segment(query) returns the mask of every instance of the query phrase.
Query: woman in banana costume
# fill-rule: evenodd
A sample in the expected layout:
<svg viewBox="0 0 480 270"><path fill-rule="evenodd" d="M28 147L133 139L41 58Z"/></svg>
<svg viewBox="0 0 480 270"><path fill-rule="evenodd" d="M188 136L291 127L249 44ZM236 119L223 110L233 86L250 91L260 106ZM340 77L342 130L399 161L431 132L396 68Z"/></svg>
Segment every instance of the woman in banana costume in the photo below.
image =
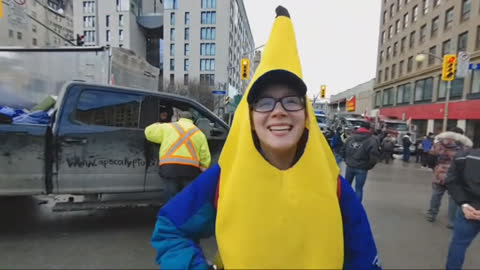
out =
<svg viewBox="0 0 480 270"><path fill-rule="evenodd" d="M379 269L379 263L375 244L365 211L347 182L341 177L333 155L316 122L313 110L306 97L307 88L303 80L293 27L288 11L279 5L271 34L263 53L262 59L242 100L238 106L230 132L219 159L219 164L211 167L165 205L159 212L151 242L157 253L156 260L161 269L205 269L209 267L198 244L199 239L215 235L221 260L225 269L341 269Z"/></svg>

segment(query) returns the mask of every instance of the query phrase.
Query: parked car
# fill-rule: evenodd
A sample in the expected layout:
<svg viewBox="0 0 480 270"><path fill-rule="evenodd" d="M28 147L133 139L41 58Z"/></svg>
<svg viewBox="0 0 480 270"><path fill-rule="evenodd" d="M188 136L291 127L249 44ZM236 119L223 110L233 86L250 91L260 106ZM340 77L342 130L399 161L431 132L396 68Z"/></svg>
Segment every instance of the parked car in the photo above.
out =
<svg viewBox="0 0 480 270"><path fill-rule="evenodd" d="M44 194L59 195L63 194L84 195L92 195L100 198L102 194L125 193L148 193L162 191L166 185L157 173L158 155L158 145L147 142L144 136L144 128L149 125L158 121L160 106L171 106L174 112L172 121L176 121L177 112L187 110L192 112L197 127L203 131L207 137L212 157L212 164L216 164L230 127L205 107L192 99L175 95L129 88L74 82L64 85L57 100L50 124L0 124L0 196L26 196Z"/></svg>

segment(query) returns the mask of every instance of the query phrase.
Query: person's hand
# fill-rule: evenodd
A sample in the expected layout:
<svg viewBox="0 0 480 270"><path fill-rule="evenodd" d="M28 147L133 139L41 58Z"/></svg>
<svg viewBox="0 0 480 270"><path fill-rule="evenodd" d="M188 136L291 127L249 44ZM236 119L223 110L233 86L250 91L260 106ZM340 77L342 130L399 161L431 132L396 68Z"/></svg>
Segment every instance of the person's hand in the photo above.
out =
<svg viewBox="0 0 480 270"><path fill-rule="evenodd" d="M480 220L480 211L475 209L475 208L468 204L463 204L461 207L466 219L471 220Z"/></svg>

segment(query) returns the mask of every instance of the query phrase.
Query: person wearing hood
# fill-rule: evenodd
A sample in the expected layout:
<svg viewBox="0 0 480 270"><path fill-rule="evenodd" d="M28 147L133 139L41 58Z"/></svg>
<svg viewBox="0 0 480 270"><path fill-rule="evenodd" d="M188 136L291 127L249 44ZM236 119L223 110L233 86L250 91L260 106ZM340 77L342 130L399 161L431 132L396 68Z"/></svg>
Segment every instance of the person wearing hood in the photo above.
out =
<svg viewBox="0 0 480 270"><path fill-rule="evenodd" d="M371 134L369 122L361 122L361 127L356 130L354 134L347 139L342 149L342 155L344 158L347 165L345 178L351 185L355 179L355 191L360 201L363 199L363 188L367 177L368 171L374 167L378 161L380 156L379 147L379 140Z"/></svg>
<svg viewBox="0 0 480 270"><path fill-rule="evenodd" d="M440 206L443 195L447 189L445 185L445 179L450 166L456 154L471 148L473 145L472 141L467 137L463 135L463 129L456 127L449 131L441 133L435 137L433 146L429 153L434 158L435 164L433 171L434 175L434 180L432 184L432 193L430 201L430 206L427 212L426 217L427 221L431 222L435 222ZM448 219L447 227L451 229L454 223L457 207L451 196L449 196Z"/></svg>
<svg viewBox="0 0 480 270"><path fill-rule="evenodd" d="M349 185L339 174L339 169L326 141L317 124L312 105L306 97L307 88L303 80L292 23L288 11L279 5L276 10L277 15L260 63L238 107L227 139L217 164L211 167L159 210L151 242L157 252L156 261L162 269L207 269L209 266L198 244L199 239L215 235L218 247L217 266L229 269L341 269L379 269L379 262L375 244L365 211Z"/></svg>

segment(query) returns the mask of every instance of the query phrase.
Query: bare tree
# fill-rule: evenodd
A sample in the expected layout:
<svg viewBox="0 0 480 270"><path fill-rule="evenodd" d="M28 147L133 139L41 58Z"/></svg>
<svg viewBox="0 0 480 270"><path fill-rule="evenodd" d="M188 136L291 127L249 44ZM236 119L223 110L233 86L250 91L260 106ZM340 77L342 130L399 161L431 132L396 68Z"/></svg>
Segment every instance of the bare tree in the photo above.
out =
<svg viewBox="0 0 480 270"><path fill-rule="evenodd" d="M316 93L318 94L314 94L312 100L312 104L315 104L318 99L319 99L320 95L320 93Z"/></svg>
<svg viewBox="0 0 480 270"><path fill-rule="evenodd" d="M164 88L165 92L171 93L191 98L197 101L209 109L213 111L215 107L215 100L214 96L211 91L212 88L213 87L205 84L201 84L198 80L188 81L188 86L181 83L169 84L170 83L165 84Z"/></svg>

